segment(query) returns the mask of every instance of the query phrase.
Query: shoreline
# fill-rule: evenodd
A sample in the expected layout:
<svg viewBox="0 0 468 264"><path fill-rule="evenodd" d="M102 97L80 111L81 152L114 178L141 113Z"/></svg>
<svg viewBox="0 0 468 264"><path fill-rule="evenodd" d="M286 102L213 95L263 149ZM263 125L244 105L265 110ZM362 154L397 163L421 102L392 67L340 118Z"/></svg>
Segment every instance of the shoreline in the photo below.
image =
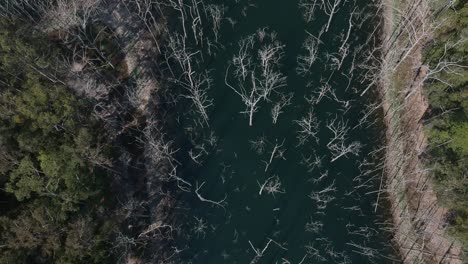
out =
<svg viewBox="0 0 468 264"><path fill-rule="evenodd" d="M390 202L391 215L394 228L394 235L393 240L397 247L403 263L443 263L462 264L461 255L461 246L447 235L445 225L445 217L448 210L438 204L437 198L431 180L431 176L420 156L426 150L427 142L422 122L424 115L429 106L423 92L424 75L427 69L422 63L422 48L428 40L424 35L413 48L407 51L409 56L398 62L404 52L398 53L401 48L407 45L403 29L398 28L398 23L395 10L408 9L401 12L415 12L413 8L424 10L430 8L423 2L409 2L402 8L403 3L398 0L383 0L383 33L382 39L384 51L379 87L384 113L384 121L386 128L386 142L387 148L384 159L386 183L386 193ZM420 23L425 23L429 25L428 17L422 16L421 19L413 19Z"/></svg>

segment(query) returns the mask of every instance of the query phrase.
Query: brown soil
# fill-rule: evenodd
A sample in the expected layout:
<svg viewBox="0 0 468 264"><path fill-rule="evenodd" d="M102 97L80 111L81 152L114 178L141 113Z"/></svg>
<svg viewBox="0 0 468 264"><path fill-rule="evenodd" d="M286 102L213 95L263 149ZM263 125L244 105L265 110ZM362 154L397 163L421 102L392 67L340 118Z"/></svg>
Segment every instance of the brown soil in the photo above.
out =
<svg viewBox="0 0 468 264"><path fill-rule="evenodd" d="M447 210L438 203L436 194L432 185L430 172L426 167L420 156L426 149L427 143L422 122L422 118L428 107L428 103L423 92L423 81L427 68L421 65L422 50L423 42L413 50L411 55L392 73L388 73L381 83L382 97L384 101L385 121L387 128L387 151L386 155L387 189L387 194L391 204L393 223L395 228L394 239L404 263L445 263L462 264L460 245L446 234L445 222ZM395 27L393 13L394 2L390 0L385 0L384 7L384 39L389 39ZM399 103L395 105L393 101L398 99Z"/></svg>

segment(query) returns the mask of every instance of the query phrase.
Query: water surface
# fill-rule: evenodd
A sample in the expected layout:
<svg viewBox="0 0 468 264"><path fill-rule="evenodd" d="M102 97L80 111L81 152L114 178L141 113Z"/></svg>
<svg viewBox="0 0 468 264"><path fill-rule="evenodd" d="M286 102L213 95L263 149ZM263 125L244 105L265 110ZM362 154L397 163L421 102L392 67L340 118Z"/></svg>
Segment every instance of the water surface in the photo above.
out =
<svg viewBox="0 0 468 264"><path fill-rule="evenodd" d="M301 47L309 33L317 36L329 17L317 7L314 21L306 23L296 0L257 0L249 8L246 1L223 3L227 7L226 15L237 21L234 27L224 20L220 33L220 42L224 47L219 49L214 56L206 55L198 70L209 69L214 82L209 94L213 101L209 116L209 127L195 126L189 110L193 106L182 100L175 111L180 118L178 125L182 144L180 152L191 150L198 153L195 145L204 146L207 151L196 163L183 153L179 156L181 176L192 184L191 192L183 193L181 197L187 208L183 209L185 239L181 239L178 248L186 262L200 263L391 263L392 253L389 234L384 231L382 208L374 212L379 184L379 171L357 178L360 173L359 165L365 160L370 160L369 153L381 146L378 125L351 129L346 142L360 141L363 146L359 156L348 155L331 163L332 157L327 145L333 133L326 127L335 117L354 128L358 123L365 105L373 100L367 96L362 97L355 91L361 91L366 87L356 70L350 82L348 73L353 64L353 50L364 43L376 23L370 18L360 27L354 26L349 39L350 52L340 69L332 68L326 54L336 53L347 30L352 10L364 10L362 15L352 19L356 22L364 21L364 15L376 11L365 1L343 2L332 21L329 31L322 35L317 60L307 76L297 75L297 56L302 52ZM268 32L276 32L278 40L285 45L285 55L281 63L281 72L287 76L287 86L277 90L284 94L294 93L291 104L285 108L274 125L270 113L278 94L272 95L272 102L262 101L258 112L254 115L253 126L249 126L248 116L239 112L246 109L239 96L224 83L227 67L238 48L238 40L266 27ZM318 141L311 140L299 146L297 121L312 109L320 123ZM314 106L304 99L321 86L327 79L339 100L348 101L351 106L347 111L329 95ZM283 193L269 194L265 191L259 194L261 184L270 178L279 180ZM325 205L310 198L314 192L319 193L330 186L333 190L327 193L332 200ZM198 191L204 198L216 201L226 200L220 207L200 200L194 192L197 183L204 186ZM322 157L322 165L312 169L304 164L304 157ZM265 172L265 167L276 144L281 145L282 156L274 158ZM266 142L262 153L253 148L252 142L261 138ZM216 145L210 146L209 135L217 138ZM369 187L354 189L360 184L367 181ZM355 55L354 66L358 64L361 53Z"/></svg>

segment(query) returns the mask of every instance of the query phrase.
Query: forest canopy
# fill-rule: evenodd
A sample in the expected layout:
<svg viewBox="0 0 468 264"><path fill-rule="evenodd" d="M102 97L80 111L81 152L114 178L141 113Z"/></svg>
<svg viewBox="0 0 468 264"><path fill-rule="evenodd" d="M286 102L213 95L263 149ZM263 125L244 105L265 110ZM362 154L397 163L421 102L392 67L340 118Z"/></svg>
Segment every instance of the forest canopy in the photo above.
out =
<svg viewBox="0 0 468 264"><path fill-rule="evenodd" d="M48 71L52 62L49 58L57 57L57 51L52 44L31 29L2 19L0 25L0 180L2 200L7 200L9 205L2 207L0 215L0 230L1 236L0 263L73 263L85 260L95 263L106 263L109 259L107 242L113 233L111 229L115 223L109 220L108 210L112 207L105 208L107 201L104 194L108 187L105 165L110 157L110 151L103 140L99 122L91 113L89 104L76 96L62 83L46 76L43 72Z"/></svg>
<svg viewBox="0 0 468 264"><path fill-rule="evenodd" d="M468 168L468 77L468 61L466 56L468 49L466 38L468 31L468 8L467 1L457 1L454 6L441 13L436 19L441 22L441 26L436 30L433 40L425 51L426 64L437 71L430 79L425 86L430 105L430 114L427 119L428 123L429 149L431 165L435 163L434 171L437 184L438 196L445 205L452 210L452 219L448 219L454 224L452 231L453 235L463 240L465 244L468 243L468 182L467 178Z"/></svg>

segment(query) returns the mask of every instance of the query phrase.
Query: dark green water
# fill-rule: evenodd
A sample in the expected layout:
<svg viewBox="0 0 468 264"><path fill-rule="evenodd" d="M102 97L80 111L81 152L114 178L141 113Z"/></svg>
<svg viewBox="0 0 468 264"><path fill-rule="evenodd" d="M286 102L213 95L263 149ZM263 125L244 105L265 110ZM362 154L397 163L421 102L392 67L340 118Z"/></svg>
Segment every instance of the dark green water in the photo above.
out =
<svg viewBox="0 0 468 264"><path fill-rule="evenodd" d="M256 6L247 8L246 16L241 15L246 6L245 0L235 4L233 0L223 4L227 7L226 15L238 21L235 27L224 21L220 33L220 42L225 47L218 50L215 56L206 55L198 70L211 69L210 76L215 80L209 94L214 104L209 110L209 127L193 126L193 115L187 110L191 107L187 101L181 100L178 107L180 142L184 142L179 150L180 176L192 184L191 192L181 194L184 238L178 243L182 258L191 263L253 263L256 256L252 246L262 251L270 240L274 240L257 259L258 263L392 263L393 253L391 248L390 235L383 230L385 218L382 213L385 209L381 200L379 210L373 212L380 180L369 180L381 172L361 176L361 182L369 181L368 187L355 190L359 182L353 179L360 174L359 163L367 159L371 151L380 147L381 135L378 125L366 128L360 127L350 130L347 142L360 141L363 146L359 156L348 155L333 162L330 151L326 146L332 135L326 125L336 116L354 127L358 122L365 103L371 102L369 98L360 97L354 90L362 91L366 85L360 82L359 73L355 72L348 89L349 80L341 73L347 73L351 67L354 48L364 43L377 24L377 19L367 19L362 27L354 26L350 36L350 53L339 70L331 68L325 54L336 52L341 44L339 37L346 34L351 11L356 7L366 15L376 11L366 2L343 2L340 9L333 19L329 31L323 34L317 60L312 67L311 74L301 78L296 72L297 58L308 32L316 36L329 17L317 8L314 22L305 23L296 0L259 0L250 2ZM287 76L287 86L279 89L283 94L294 93L291 104L285 107L276 124L273 124L270 112L274 102L261 101L259 110L254 116L253 126L249 127L247 115L238 113L246 109L238 95L224 84L225 73L234 53L238 50L238 41L264 27L268 27L269 32L276 32L278 40L285 45L285 55L281 63L281 72ZM300 127L294 122L307 114L312 106L303 98L323 84L323 78L328 79L338 98L350 102L351 107L345 114L342 110L342 105L328 98L313 106L315 114L320 122L318 145L313 139L298 147L297 131ZM209 146L208 137L212 132L217 138L216 146L200 158L200 165L190 160L185 153L197 144ZM265 192L259 194L259 184L276 175L280 181L283 192L272 195ZM333 198L325 208L309 197L313 191L318 192L333 184L335 190L327 193ZM196 182L205 184L198 192L205 198L216 201L226 198L224 208L200 201L194 192ZM311 170L300 161L313 154L323 158L321 167ZM282 144L283 157L274 158L266 173L264 161L268 161L276 142ZM252 147L251 141L264 137L267 141L263 153L259 154ZM307 223L318 223L315 233L306 231ZM354 22L363 22L363 16L354 18ZM356 54L356 65L362 54ZM272 101L278 100L278 95L273 95ZM327 171L328 176L318 180ZM205 223L197 231L200 222Z"/></svg>

